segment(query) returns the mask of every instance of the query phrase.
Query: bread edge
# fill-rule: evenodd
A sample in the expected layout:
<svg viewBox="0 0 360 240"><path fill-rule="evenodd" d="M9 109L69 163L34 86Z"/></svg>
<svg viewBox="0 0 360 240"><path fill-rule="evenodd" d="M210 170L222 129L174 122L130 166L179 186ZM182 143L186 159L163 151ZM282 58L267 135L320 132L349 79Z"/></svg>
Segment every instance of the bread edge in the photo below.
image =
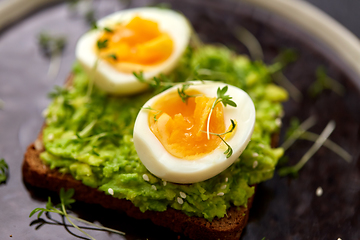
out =
<svg viewBox="0 0 360 240"><path fill-rule="evenodd" d="M22 166L23 180L33 186L50 190L55 192L59 192L61 188L69 189L73 188L75 191L74 199L91 204L98 204L105 208L111 209L124 212L129 216L138 219L150 219L154 224L168 228L177 233L181 233L190 238L196 240L208 240L217 239L232 240L239 239L243 230L247 223L249 217L249 213L253 200L254 195L248 199L247 207L237 207L233 206L228 209L225 217L219 219L215 218L212 222L200 217L188 216L179 210L176 210L169 207L165 212L149 211L141 212L140 209L133 205L131 201L124 199L119 199L98 190L85 185L80 181L75 179L69 174L64 174L59 172L55 169L51 169L40 160L40 154L43 150L40 134L38 139L27 148Z"/></svg>

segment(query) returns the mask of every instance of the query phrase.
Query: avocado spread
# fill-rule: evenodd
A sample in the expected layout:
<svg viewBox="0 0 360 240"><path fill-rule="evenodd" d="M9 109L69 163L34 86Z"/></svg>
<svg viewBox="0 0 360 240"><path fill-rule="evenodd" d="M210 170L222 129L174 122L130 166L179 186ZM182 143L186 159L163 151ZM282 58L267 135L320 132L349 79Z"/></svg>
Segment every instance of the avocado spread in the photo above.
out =
<svg viewBox="0 0 360 240"><path fill-rule="evenodd" d="M46 118L46 126L42 133L45 150L41 155L41 159L52 168L64 173L69 173L76 179L82 181L85 185L96 188L114 197L128 199L143 212L147 210L164 211L169 207L180 210L191 216L199 216L211 221L216 217L222 218L230 206L246 206L248 198L254 194L254 184L272 178L276 163L283 153L282 148L270 148L272 135L279 130L282 109L281 102L287 99L287 91L273 84L267 66L260 62L251 62L247 57L239 55L222 46L205 45L195 49L189 47L175 69L169 75L162 75L152 81L151 87L148 91L138 95L126 97L110 96L95 86L89 96L88 88L91 83L92 76L88 76L78 64L74 65L71 87L65 88L58 87L49 95L54 99L45 112ZM218 175L202 182L191 184L177 184L164 181L151 174L139 160L132 139L133 127L137 114L144 103L150 98L175 82L182 82L195 79L222 81L245 90L253 100L256 110L256 120L254 132L250 142L246 149L235 163Z"/></svg>

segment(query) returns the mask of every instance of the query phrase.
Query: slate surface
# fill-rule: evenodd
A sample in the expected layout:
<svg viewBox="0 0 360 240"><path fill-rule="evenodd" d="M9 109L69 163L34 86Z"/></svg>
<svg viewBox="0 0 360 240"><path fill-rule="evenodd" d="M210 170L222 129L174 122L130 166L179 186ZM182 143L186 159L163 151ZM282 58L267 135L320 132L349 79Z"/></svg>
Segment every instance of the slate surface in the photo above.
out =
<svg viewBox="0 0 360 240"><path fill-rule="evenodd" d="M241 53L247 53L247 49L235 39L232 33L234 27L241 25L253 33L260 42L264 50L266 63L271 63L272 59L284 48L295 48L300 56L297 61L286 68L285 75L304 93L304 100L299 103L291 100L285 104L284 130L288 126L291 118L296 117L302 120L313 114L318 117L318 123L310 130L319 134L330 119L334 119L338 125L330 138L347 150L353 157L353 161L349 164L327 149L323 147L301 171L298 178L281 178L276 174L274 179L259 185L248 224L242 236L242 240L269 239L360 239L360 97L359 92L352 83L360 79L350 79L345 65L323 45L284 21L263 11L229 1L173 1L173 8L183 11L205 42L219 42L225 44ZM28 226L35 218L28 218L29 213L36 207L44 207L49 193L28 187L23 183L20 169L24 152L27 145L35 139L43 121L40 113L50 103L46 96L53 86L63 84L74 60L74 50L77 38L89 28L81 16L71 13L65 4L59 4L39 11L0 33L0 97L5 103L4 109L0 110L0 158L5 158L10 167L10 176L6 184L0 185L0 239L77 239L60 226L46 225L35 231L36 225ZM98 239L178 239L178 235L153 225L147 221L137 221L98 207L80 204L75 204L73 211L82 217L127 232L126 237L98 232L92 234ZM54 33L67 35L69 42L64 53L59 74L55 79L49 79L46 74L50 60L40 54L36 39L37 34L43 30L48 30ZM307 89L316 78L315 74L317 67L323 65L327 70L328 74L346 87L346 94L342 97L331 91L326 91L317 98L308 97ZM100 17L125 7L120 2L110 1L97 1L96 17ZM308 142L299 141L287 153L291 164L295 164L312 144ZM144 6L148 1L133 1L132 6ZM315 193L319 186L323 188L323 193L319 198ZM354 29L360 28L354 24Z"/></svg>

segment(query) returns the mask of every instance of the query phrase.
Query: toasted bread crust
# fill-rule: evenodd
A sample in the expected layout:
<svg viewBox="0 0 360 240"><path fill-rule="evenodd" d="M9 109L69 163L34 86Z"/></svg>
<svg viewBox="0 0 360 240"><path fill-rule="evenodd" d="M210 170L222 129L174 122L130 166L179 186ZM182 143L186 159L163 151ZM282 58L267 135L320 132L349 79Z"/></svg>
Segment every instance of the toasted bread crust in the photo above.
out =
<svg viewBox="0 0 360 240"><path fill-rule="evenodd" d="M242 231L248 221L249 211L253 200L252 196L248 201L248 207L231 207L227 212L227 216L220 219L215 219L211 222L199 217L191 217L178 210L170 208L163 212L150 211L142 212L128 200L115 198L96 189L86 186L79 181L74 179L70 174L63 174L55 170L52 170L42 162L39 155L44 150L39 146L41 135L35 144L31 144L26 151L22 168L23 176L24 181L34 186L51 190L57 192L62 188L68 189L72 187L75 191L74 199L93 204L99 204L106 208L124 212L129 216L138 219L149 219L157 225L169 228L175 232L181 233L190 238L198 240L204 239L205 240L217 239L232 240L239 239Z"/></svg>

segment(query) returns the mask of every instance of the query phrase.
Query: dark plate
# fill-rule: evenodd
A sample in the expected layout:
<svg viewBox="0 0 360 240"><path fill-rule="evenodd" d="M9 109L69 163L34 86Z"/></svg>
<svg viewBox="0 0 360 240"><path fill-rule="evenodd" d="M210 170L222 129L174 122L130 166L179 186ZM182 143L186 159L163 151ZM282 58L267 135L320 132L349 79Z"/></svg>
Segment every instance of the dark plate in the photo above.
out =
<svg viewBox="0 0 360 240"><path fill-rule="evenodd" d="M239 52L248 54L247 50L233 35L234 28L240 25L252 32L260 42L265 54L265 62L269 63L284 48L294 48L298 53L298 60L287 67L284 73L305 96L301 103L291 100L284 104L285 109L284 130L288 127L291 118L296 117L302 120L314 114L319 122L310 130L319 134L331 118L336 121L337 126L330 138L348 151L353 157L353 162L347 163L327 148L321 148L299 173L299 178L279 177L276 173L273 179L259 185L248 224L242 236L243 240L258 239L339 239L360 239L360 95L354 83L360 81L354 74L348 74L349 69L328 49L309 35L270 13L232 1L174 1L172 3L173 8L182 11L191 21L202 39L207 42L222 43ZM62 85L68 74L74 61L74 50L77 38L87 30L88 26L82 17L70 12L66 4L58 4L42 10L13 25L0 33L0 97L5 103L5 108L0 111L0 158L5 158L10 167L10 176L6 184L0 185L0 239L42 239L77 239L60 226L45 224L36 230L37 224L29 226L36 217L28 218L29 213L35 208L45 206L49 192L25 186L22 180L21 166L26 146L36 138L43 121L40 113L48 104L47 94L55 85ZM84 218L127 232L126 237L91 230L92 235L98 239L172 239L185 238L160 227L154 226L150 221L138 221L99 207L76 203L73 208L74 212ZM47 30L53 33L67 35L68 44L63 55L61 69L56 79L49 79L46 74L48 68L49 60L40 53L36 37L41 30ZM318 66L324 66L330 76L345 86L346 95L340 96L328 89L315 99L308 96L307 90L316 77L315 73ZM99 18L124 7L119 1L96 1L96 17ZM290 164L295 164L312 144L308 142L298 141L286 154L290 160ZM144 6L149 1L133 1L130 6ZM317 187L322 187L323 193L320 197L315 194ZM56 219L61 220L58 216L50 215ZM285 130L281 134L282 140Z"/></svg>

